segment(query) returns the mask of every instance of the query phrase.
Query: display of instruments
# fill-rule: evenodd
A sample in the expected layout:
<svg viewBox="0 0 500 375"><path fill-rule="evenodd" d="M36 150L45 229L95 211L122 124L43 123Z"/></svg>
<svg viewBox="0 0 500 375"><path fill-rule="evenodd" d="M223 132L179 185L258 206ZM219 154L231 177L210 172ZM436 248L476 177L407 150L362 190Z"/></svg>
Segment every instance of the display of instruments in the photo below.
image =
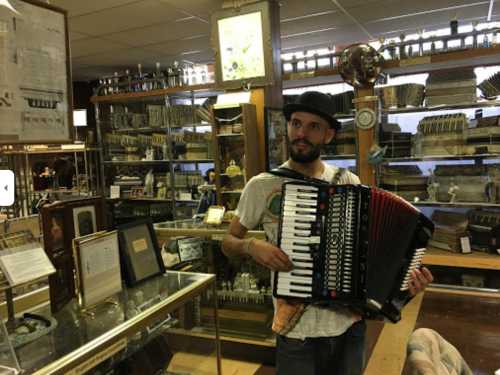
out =
<svg viewBox="0 0 500 375"><path fill-rule="evenodd" d="M429 198L428 189L428 176L423 175L422 171L417 164L406 164L402 165L385 165L381 166L380 187L384 189L392 192L409 201L425 200Z"/></svg>
<svg viewBox="0 0 500 375"><path fill-rule="evenodd" d="M499 248L500 240L500 213L496 211L479 209L475 209L468 213L469 224L468 227L471 239L471 246L473 250L496 254L500 254Z"/></svg>
<svg viewBox="0 0 500 375"><path fill-rule="evenodd" d="M394 107L403 108L408 106L417 107L423 106L425 86L420 84L411 84L394 85L379 88L375 90L381 98L381 103L383 108L388 109Z"/></svg>
<svg viewBox="0 0 500 375"><path fill-rule="evenodd" d="M431 218L435 226L433 236L429 242L429 246L431 246L448 251L458 253L463 253L470 252L470 249L466 248L462 245L462 239L468 237L467 230L468 221L467 216L465 213L440 210L435 210Z"/></svg>
<svg viewBox="0 0 500 375"><path fill-rule="evenodd" d="M464 113L458 113L454 114L450 114L425 117L418 123L416 139L414 145L414 156L445 155L461 155L464 149L465 143L464 136L464 132L468 127L468 119Z"/></svg>
<svg viewBox="0 0 500 375"><path fill-rule="evenodd" d="M372 188L361 185L335 185L301 182L289 182L284 184L278 238L278 245L292 260L294 267L291 272L277 272L274 277L274 296L284 298L299 298L306 302L349 305L371 318L387 317L392 323L400 320L400 310L406 298L411 272L420 265L427 242L432 235L433 225L418 209L396 195L377 188Z"/></svg>
<svg viewBox="0 0 500 375"><path fill-rule="evenodd" d="M477 119L476 127L468 128L465 133L465 137L467 146L466 154L475 154L498 153L500 152L500 116L492 116Z"/></svg>
<svg viewBox="0 0 500 375"><path fill-rule="evenodd" d="M476 76L473 68L461 68L457 69L434 72L430 72L426 82L426 106L432 106L465 103L471 103L476 102Z"/></svg>

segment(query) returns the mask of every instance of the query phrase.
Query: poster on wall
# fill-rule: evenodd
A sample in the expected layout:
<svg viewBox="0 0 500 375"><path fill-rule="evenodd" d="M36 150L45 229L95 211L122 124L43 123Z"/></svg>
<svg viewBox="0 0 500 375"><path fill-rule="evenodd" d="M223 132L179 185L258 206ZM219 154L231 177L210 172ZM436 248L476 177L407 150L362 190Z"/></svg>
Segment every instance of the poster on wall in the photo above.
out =
<svg viewBox="0 0 500 375"><path fill-rule="evenodd" d="M71 122L71 80L69 68L69 55L66 11L34 1L18 0L9 0L11 8L0 6L0 144L59 143L67 142L72 139Z"/></svg>
<svg viewBox="0 0 500 375"><path fill-rule="evenodd" d="M287 128L287 124L282 108L269 108L265 108L266 154L266 167L268 171L278 167L285 162L288 158Z"/></svg>

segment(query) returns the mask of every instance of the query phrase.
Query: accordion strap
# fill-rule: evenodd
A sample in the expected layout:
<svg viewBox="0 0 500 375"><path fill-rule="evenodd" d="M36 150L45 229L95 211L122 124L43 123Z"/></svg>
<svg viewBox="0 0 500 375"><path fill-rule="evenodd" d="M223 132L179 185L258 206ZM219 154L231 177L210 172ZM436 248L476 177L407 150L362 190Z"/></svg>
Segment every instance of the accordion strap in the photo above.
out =
<svg viewBox="0 0 500 375"><path fill-rule="evenodd" d="M294 179L303 181L318 184L331 184L335 185L339 183L340 180L346 172L346 168L339 168L330 182L316 178L310 177L303 174L292 169L285 167L279 167L267 172L273 175L286 178Z"/></svg>

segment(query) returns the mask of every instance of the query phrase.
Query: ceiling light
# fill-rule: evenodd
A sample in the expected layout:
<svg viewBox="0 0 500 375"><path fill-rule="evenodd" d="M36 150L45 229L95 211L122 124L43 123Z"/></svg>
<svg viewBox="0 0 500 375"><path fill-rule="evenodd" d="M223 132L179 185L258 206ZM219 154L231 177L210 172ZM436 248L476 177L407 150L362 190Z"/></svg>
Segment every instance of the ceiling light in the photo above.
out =
<svg viewBox="0 0 500 375"><path fill-rule="evenodd" d="M300 16L296 17L286 18L281 20L280 22L282 23L294 21L315 17L331 14L336 13L336 11L334 10L329 10L331 11L327 11L310 14Z"/></svg>
<svg viewBox="0 0 500 375"><path fill-rule="evenodd" d="M203 51L200 50L192 50L194 51L190 51L182 52L181 55L188 55L200 53Z"/></svg>
<svg viewBox="0 0 500 375"><path fill-rule="evenodd" d="M6 7L13 12L19 15L19 12L13 8L11 4L10 4L8 0L0 0L0 6L4 6Z"/></svg>
<svg viewBox="0 0 500 375"><path fill-rule="evenodd" d="M487 22L490 22L491 20L492 13L493 9L494 0L490 0L489 8L487 18Z"/></svg>
<svg viewBox="0 0 500 375"><path fill-rule="evenodd" d="M281 36L282 39L290 38L300 36L318 33L329 31L337 29L336 27L329 27L331 28L326 28L322 29L309 31L298 33L290 34Z"/></svg>
<svg viewBox="0 0 500 375"><path fill-rule="evenodd" d="M436 9L419 12L402 15L378 19L365 22L366 23L375 23L388 21L405 18L410 17L419 16L432 13L441 12L459 9L460 8L464 8L487 4L487 0L482 2L478 2L469 4L459 5L454 6L450 7Z"/></svg>

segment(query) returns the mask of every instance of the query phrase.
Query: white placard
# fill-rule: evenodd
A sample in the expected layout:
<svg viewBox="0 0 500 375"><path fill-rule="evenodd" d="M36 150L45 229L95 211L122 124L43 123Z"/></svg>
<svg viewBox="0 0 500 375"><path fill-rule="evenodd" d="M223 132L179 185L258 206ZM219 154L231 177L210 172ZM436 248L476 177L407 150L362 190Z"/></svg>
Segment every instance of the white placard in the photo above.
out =
<svg viewBox="0 0 500 375"><path fill-rule="evenodd" d="M470 238L468 237L461 237L460 240L462 253L470 253L472 252L470 244Z"/></svg>
<svg viewBox="0 0 500 375"><path fill-rule="evenodd" d="M20 285L49 275L56 272L54 267L44 251L41 247L25 250L0 255L0 266L11 286Z"/></svg>
<svg viewBox="0 0 500 375"><path fill-rule="evenodd" d="M80 243L79 250L79 267L82 297L84 306L91 306L121 291L122 287L119 254L118 239L117 232L113 232L103 236Z"/></svg>
<svg viewBox="0 0 500 375"><path fill-rule="evenodd" d="M111 185L110 188L110 198L112 199L119 198L120 196L120 186L118 185Z"/></svg>

